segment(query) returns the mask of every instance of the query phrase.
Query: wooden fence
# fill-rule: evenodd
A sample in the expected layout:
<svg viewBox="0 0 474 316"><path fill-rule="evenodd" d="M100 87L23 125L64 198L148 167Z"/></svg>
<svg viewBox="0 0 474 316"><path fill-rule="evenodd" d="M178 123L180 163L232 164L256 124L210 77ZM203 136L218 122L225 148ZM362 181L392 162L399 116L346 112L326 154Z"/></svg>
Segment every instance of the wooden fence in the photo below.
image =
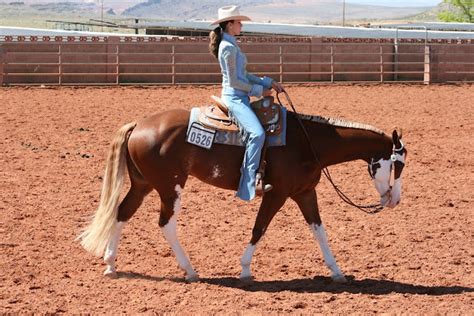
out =
<svg viewBox="0 0 474 316"><path fill-rule="evenodd" d="M221 81L220 69L217 62L208 52L208 38L164 39L137 37L49 37L11 37L0 38L0 85L110 85L143 84L215 84ZM377 40L302 38L249 38L240 38L240 46L249 59L248 70L256 74L270 76L282 82L419 82L423 83L438 82L474 82L474 40L445 40L441 41L403 40L396 43L392 40Z"/></svg>

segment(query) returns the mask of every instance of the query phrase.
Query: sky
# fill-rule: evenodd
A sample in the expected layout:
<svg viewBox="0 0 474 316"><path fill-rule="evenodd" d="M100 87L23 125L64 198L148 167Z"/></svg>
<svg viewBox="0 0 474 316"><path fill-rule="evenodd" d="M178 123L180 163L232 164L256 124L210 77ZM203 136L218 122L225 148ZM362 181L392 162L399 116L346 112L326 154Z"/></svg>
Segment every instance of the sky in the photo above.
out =
<svg viewBox="0 0 474 316"><path fill-rule="evenodd" d="M435 6L442 2L442 0L346 0L346 3L362 4L375 5L379 5L395 7L412 7Z"/></svg>
<svg viewBox="0 0 474 316"><path fill-rule="evenodd" d="M442 0L345 0L347 4L348 3L357 4L376 5L396 7L426 7L435 6L442 2ZM109 4L109 6L112 2L114 6L121 4L126 6L130 6L140 2L145 2L148 0L81 0L85 2L91 2L100 3L103 1ZM37 3L53 2L52 3L58 2L79 1L78 0L22 0L28 4ZM332 1L342 3L343 0L334 0ZM238 4L240 0L235 0L235 3Z"/></svg>
<svg viewBox="0 0 474 316"><path fill-rule="evenodd" d="M419 6L435 6L443 0L345 0L347 4L348 3L363 4L376 5L380 5L396 7ZM66 2L69 0L26 0L25 2L29 3L33 3L38 2L38 3L51 2ZM82 0L85 2L93 2L100 3L100 0ZM113 2L117 3L122 1L114 0L104 0L104 2ZM136 2L138 1L133 1L121 0L124 2ZM343 0L334 0L334 2L342 2ZM148 0L142 0L142 2L146 2ZM238 3L239 1L237 0L234 2Z"/></svg>

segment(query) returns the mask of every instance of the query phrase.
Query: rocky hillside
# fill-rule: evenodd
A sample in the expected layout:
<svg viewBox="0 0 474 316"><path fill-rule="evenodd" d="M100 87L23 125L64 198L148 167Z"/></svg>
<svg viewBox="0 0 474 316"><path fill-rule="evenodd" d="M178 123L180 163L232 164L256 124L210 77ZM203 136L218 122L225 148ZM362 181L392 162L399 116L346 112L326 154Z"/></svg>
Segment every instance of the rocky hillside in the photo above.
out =
<svg viewBox="0 0 474 316"><path fill-rule="evenodd" d="M290 23L318 23L337 22L342 20L342 2L330 0L244 0L239 2L242 12L252 17L255 21L264 22L268 21ZM138 4L124 11L122 14L127 16L168 19L177 19L181 20L200 19L211 20L216 17L217 8L224 5L235 3L235 1L209 0L203 1L187 0L178 1L172 0L148 0L148 1ZM398 8L377 6L350 4L346 3L346 20L356 20L391 19L400 18L421 13L429 9L425 7Z"/></svg>
<svg viewBox="0 0 474 316"><path fill-rule="evenodd" d="M212 20L216 18L217 9L221 6L235 3L239 3L242 13L251 16L255 22L293 23L322 24L342 24L342 1L328 0L182 0L102 0L34 0L10 1L0 0L0 25L10 26L47 27L45 20L50 19L72 21L87 21L99 18L103 12L105 18L114 21L135 18L141 18L175 20ZM389 7L353 4L346 1L346 23L351 24L357 24L361 22L375 22L403 20L404 21L437 20L436 13L438 9L426 7Z"/></svg>

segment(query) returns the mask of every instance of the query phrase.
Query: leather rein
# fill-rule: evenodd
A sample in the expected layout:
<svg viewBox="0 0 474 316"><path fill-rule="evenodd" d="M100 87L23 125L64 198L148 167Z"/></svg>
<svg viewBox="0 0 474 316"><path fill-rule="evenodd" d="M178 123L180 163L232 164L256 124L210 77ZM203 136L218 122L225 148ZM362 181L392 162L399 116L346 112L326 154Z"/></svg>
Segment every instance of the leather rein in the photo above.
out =
<svg viewBox="0 0 474 316"><path fill-rule="evenodd" d="M313 155L320 168L325 176L331 184L340 198L346 203L368 214L375 214L381 211L385 207L379 204L361 205L357 204L350 199L334 182L327 167L323 167L318 157L317 152L314 147L300 117L293 104L287 92L284 89L283 92L295 115L299 124L303 131L306 139L308 142ZM283 106L281 100L280 102L279 93L277 93L277 99L280 105ZM384 195L391 192L389 189Z"/></svg>

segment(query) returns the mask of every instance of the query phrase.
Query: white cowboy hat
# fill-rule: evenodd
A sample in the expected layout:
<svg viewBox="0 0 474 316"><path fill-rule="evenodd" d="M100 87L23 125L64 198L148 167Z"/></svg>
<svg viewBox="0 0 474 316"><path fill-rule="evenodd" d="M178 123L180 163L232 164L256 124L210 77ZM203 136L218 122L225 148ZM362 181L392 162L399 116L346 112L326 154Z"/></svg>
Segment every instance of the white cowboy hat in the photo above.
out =
<svg viewBox="0 0 474 316"><path fill-rule="evenodd" d="M210 24L213 25L219 24L222 22L234 20L246 21L250 21L252 20L248 17L240 14L238 6L232 5L234 6L225 6L218 9L218 20L217 20Z"/></svg>

